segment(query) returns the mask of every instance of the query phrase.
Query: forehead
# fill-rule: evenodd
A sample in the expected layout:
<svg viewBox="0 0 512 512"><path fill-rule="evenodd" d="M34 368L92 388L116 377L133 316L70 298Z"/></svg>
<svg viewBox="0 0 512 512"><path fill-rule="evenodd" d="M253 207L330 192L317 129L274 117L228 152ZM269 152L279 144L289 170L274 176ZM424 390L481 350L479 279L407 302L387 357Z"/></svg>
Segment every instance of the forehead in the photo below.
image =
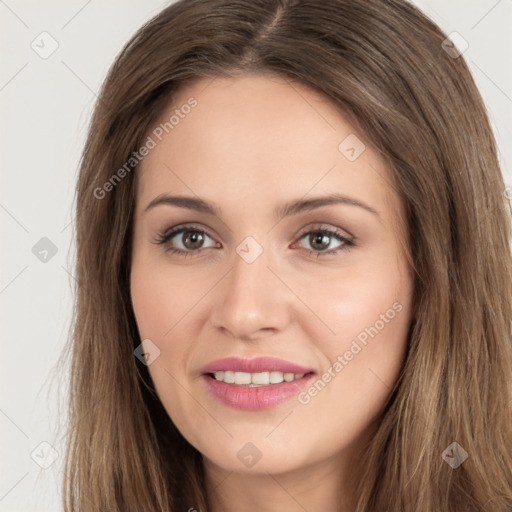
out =
<svg viewBox="0 0 512 512"><path fill-rule="evenodd" d="M377 205L378 210L397 207L399 198L391 184L390 175L380 155L350 123L339 107L325 96L304 84L273 76L244 75L234 78L202 78L180 90L148 133L155 141L155 146L139 167L138 198L146 203L158 194L174 192L199 195L237 206L237 201L256 208L269 202L277 203L311 194L339 192L357 196Z"/></svg>
<svg viewBox="0 0 512 512"><path fill-rule="evenodd" d="M222 77L202 79L183 89L174 97L173 106L168 110L179 109L191 98L197 99L197 106L180 122L181 128L185 125L194 130L195 135L202 144L210 144L211 153L222 153L227 157L231 154L265 158L268 154L281 155L285 152L290 160L295 155L302 158L316 148L315 162L321 150L336 150L338 137L355 131L341 115L340 110L325 96L306 85L281 77L251 74L228 78ZM173 128L176 141L189 136L189 130ZM165 113L161 120L167 119ZM261 142L266 145L257 147Z"/></svg>

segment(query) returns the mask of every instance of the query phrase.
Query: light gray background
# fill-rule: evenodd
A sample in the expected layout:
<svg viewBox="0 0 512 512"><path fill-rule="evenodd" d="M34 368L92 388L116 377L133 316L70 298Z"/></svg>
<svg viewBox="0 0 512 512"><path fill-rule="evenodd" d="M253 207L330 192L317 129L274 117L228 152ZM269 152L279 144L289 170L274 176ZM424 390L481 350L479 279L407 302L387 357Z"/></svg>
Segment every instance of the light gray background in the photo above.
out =
<svg viewBox="0 0 512 512"><path fill-rule="evenodd" d="M1 162L0 221L2 244L0 267L0 295L2 338L0 385L0 512L38 511L59 511L63 448L58 424L66 419L58 409L58 389L65 400L65 374L52 377L55 363L65 341L70 321L72 300L71 291L74 252L71 227L73 219L72 202L79 158L96 94L109 66L122 46L141 24L167 5L168 1L116 0L71 0L66 2L26 0L0 0L0 43L2 62L0 69ZM448 34L456 30L470 45L464 54L486 102L500 148L501 159L506 182L511 187L512 141L512 39L510 29L512 18L512 0L415 0ZM32 248L44 236L57 247L57 253L43 262L33 253ZM51 48L49 36L39 36L46 30L58 44L57 50L45 60L31 47L32 42L42 52ZM60 456L45 470L36 461L51 462L54 452Z"/></svg>

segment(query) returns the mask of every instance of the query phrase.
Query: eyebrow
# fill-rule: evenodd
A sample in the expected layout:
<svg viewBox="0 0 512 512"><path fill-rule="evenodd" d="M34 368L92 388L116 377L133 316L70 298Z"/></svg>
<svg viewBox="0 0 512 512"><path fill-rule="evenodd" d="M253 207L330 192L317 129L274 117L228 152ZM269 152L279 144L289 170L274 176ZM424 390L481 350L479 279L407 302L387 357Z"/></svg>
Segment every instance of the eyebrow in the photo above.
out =
<svg viewBox="0 0 512 512"><path fill-rule="evenodd" d="M274 214L276 218L283 218L289 216L294 215L303 211L307 211L326 206L337 204L342 204L361 208L375 215L380 218L378 211L357 199L341 194L331 194L327 196L316 197L309 199L302 199L291 201L275 209ZM146 212L160 205L170 205L193 210L203 213L220 217L220 209L216 206L209 203L199 198L187 196L172 196L165 194L161 194L152 200L146 207L144 211Z"/></svg>

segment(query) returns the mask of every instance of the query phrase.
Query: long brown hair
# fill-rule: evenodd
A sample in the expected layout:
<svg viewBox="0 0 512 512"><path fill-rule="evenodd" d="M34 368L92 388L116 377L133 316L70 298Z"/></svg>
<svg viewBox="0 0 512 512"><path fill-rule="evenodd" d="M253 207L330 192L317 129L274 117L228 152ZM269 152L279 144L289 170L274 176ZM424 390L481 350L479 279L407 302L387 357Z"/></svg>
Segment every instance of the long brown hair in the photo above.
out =
<svg viewBox="0 0 512 512"><path fill-rule="evenodd" d="M312 86L342 108L388 162L394 185L406 203L409 257L415 271L415 315L403 370L387 402L377 433L361 457L357 512L440 512L502 512L512 509L512 272L510 213L495 143L483 102L463 58L446 51L444 32L406 0L178 0L143 26L119 53L101 89L83 153L76 193L76 304L67 355L71 356L70 401L64 488L64 507L67 512L209 510L201 454L180 435L158 400L147 369L133 354L141 342L131 306L129 278L136 164L125 166L177 91L200 77L231 76L237 73L271 73ZM448 464L444 455L462 460L460 446L469 455L459 467Z"/></svg>

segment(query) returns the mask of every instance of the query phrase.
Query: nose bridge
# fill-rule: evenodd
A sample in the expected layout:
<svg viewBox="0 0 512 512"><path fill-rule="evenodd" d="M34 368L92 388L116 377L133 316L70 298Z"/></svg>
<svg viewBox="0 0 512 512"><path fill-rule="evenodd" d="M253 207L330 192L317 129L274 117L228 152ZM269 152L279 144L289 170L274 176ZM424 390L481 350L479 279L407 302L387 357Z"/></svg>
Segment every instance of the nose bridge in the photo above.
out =
<svg viewBox="0 0 512 512"><path fill-rule="evenodd" d="M228 299L232 299L235 307L251 308L261 310L268 309L268 305L272 300L272 290L269 289L271 285L269 281L272 275L268 268L270 256L269 251L257 248L249 242L243 242L236 248L236 253L233 258L232 268L228 280Z"/></svg>
<svg viewBox="0 0 512 512"><path fill-rule="evenodd" d="M259 330L282 329L288 320L288 303L278 280L268 267L271 261L271 254L250 236L237 247L233 257L231 269L219 287L214 306L212 317L215 326L230 331L233 336L247 338L255 335Z"/></svg>
<svg viewBox="0 0 512 512"><path fill-rule="evenodd" d="M246 292L249 295L254 295L263 292L268 283L270 271L268 269L270 257L269 251L265 251L261 245L261 249L256 248L249 243L243 242L237 248L233 260L231 275L232 285L234 290Z"/></svg>

